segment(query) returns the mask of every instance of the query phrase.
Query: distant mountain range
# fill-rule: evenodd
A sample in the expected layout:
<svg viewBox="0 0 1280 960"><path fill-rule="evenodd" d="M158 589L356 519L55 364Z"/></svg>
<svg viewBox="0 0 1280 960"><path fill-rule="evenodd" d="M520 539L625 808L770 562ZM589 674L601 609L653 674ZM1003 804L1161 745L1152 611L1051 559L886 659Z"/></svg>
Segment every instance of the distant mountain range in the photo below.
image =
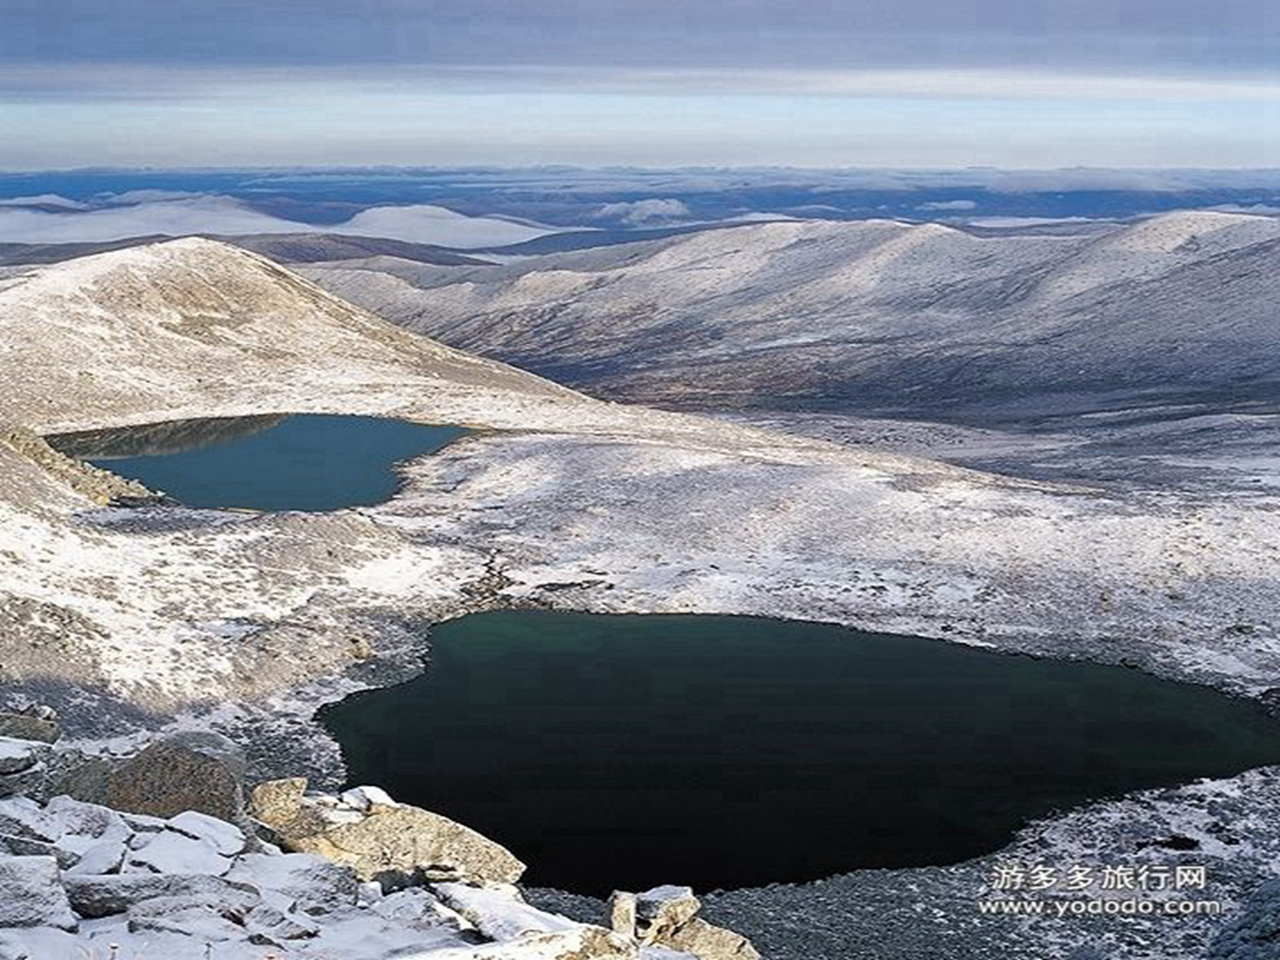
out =
<svg viewBox="0 0 1280 960"><path fill-rule="evenodd" d="M1239 409L1270 405L1280 394L1280 357L1274 351L1280 278L1280 218L1181 211L1099 231L1095 223L1077 232L984 231L980 234L941 225L890 221L762 223L516 261L505 266L450 269L388 261L313 265L303 271L328 289L393 321L459 348L497 358L608 398L703 407L908 413L943 419L1009 419L1054 412L1184 403Z"/></svg>
<svg viewBox="0 0 1280 960"><path fill-rule="evenodd" d="M288 233L217 237L211 237L284 263L308 263L384 256L410 262L453 266L485 264L489 261L465 255L449 249L427 244L416 244L391 239L312 233ZM164 236L141 236L112 241L50 244L0 243L0 265L49 264L84 256L161 242L172 238Z"/></svg>

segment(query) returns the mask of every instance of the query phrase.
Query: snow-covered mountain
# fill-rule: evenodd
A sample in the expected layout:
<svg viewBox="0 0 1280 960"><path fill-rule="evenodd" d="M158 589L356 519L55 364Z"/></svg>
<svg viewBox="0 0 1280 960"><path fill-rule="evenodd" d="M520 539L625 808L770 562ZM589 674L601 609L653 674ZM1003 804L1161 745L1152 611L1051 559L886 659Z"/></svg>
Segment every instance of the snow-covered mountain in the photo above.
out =
<svg viewBox="0 0 1280 960"><path fill-rule="evenodd" d="M304 272L327 288L383 316L452 345L511 362L604 396L649 402L858 411L908 411L913 415L1018 414L1045 409L1089 410L1099 405L1207 400L1228 404L1275 396L1280 384L1275 305L1280 285L1280 218L1188 211L1168 214L1109 230L1078 235L974 234L939 225L886 221L769 223L465 270L357 261L310 266Z"/></svg>
<svg viewBox="0 0 1280 960"><path fill-rule="evenodd" d="M1044 655L1123 663L1264 697L1280 671L1280 637L1267 612L1279 607L1277 497L1139 496L1020 482L922 460L699 417L597 401L523 371L468 355L376 318L257 255L211 241L184 240L119 251L8 276L0 289L0 708L29 695L59 707L70 740L123 750L160 728L217 726L251 743L255 775L334 773L340 756L313 720L318 705L370 685L394 683L422 668L423 625L495 606L540 606L601 612L734 613L826 621ZM274 415L296 411L379 414L483 428L439 452L404 464L401 491L379 506L306 514L102 506L119 483L47 448L36 434L188 418ZM1275 793L1249 774L1185 793L1162 791L1152 836L1204 836L1201 860L1236 863L1230 892L1274 863L1274 840L1250 833L1256 854L1223 845L1216 820L1270 823ZM881 225L881 243L865 237L862 283L910 285L910 278L875 266L875 248L887 263L952 234ZM769 249L706 256L705 269L760 279L779 269ZM1033 850L1068 862L1091 841L1076 819ZM796 893L819 927L847 915L846 901ZM1133 842L1134 804L1121 801L1105 808L1125 821L1096 850ZM577 282L569 270L522 281L537 289ZM673 245L667 253L696 287L698 267ZM944 883L933 870L909 882ZM970 912L973 882L957 900ZM688 302L715 296L705 285Z"/></svg>
<svg viewBox="0 0 1280 960"><path fill-rule="evenodd" d="M1159 502L1023 483L924 460L691 416L596 401L525 372L459 352L373 317L256 255L207 240L185 240L103 254L0 280L0 422L10 424L0 445L0 654L12 692L52 672L78 684L77 710L88 710L91 689L164 714L211 697L239 702L314 685L353 662L351 636L368 636L388 650L413 642L395 623L444 617L493 603L544 603L600 611L694 611L788 616L1108 660L1122 657L1249 690L1274 674L1273 627L1251 622L1250 631L1223 630L1246 612L1277 603L1271 500ZM41 448L35 434L201 417L269 415L290 412L382 414L489 429L406 466L407 486L381 507L329 514L244 516L92 509L106 481ZM734 272L773 270L767 250L731 256ZM899 239L922 236L894 226L879 226ZM543 290L566 276L523 281ZM230 642L249 629L253 644Z"/></svg>

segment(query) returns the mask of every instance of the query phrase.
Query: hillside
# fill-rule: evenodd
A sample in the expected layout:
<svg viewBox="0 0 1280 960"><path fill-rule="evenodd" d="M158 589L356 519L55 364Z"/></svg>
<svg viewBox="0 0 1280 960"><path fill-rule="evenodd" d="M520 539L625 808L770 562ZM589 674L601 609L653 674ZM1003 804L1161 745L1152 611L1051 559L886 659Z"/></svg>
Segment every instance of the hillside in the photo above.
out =
<svg viewBox="0 0 1280 960"><path fill-rule="evenodd" d="M1280 663L1280 635L1268 612L1280 606L1280 498L1126 494L1022 482L920 459L697 417L593 400L529 373L465 354L379 320L255 254L206 240L185 240L91 257L0 279L0 614L0 710L38 701L58 708L67 744L122 756L166 730L217 729L247 744L252 779L303 774L330 786L342 779L339 749L315 721L317 707L364 688L391 685L422 671L430 624L498 606L604 612L727 613L825 621L1039 655L1120 663L1269 700ZM400 491L379 505L313 513L202 510L135 502L146 492L49 449L37 434L130 425L180 447L202 426L148 426L181 418L254 417L249 423L217 425L233 432L296 411L375 414L476 427L473 435L402 465ZM1015 850L1070 859L1091 843L1108 856L1134 835L1204 837L1196 854L1219 877L1218 896L1238 897L1274 859L1275 838L1253 829L1248 847L1224 847L1215 818L1267 824L1274 793L1250 773L1227 781L1103 804L1086 812L1090 830L1066 816L1030 826ZM726 895L716 916L771 937L779 904L822 941L850 942L848 909L813 890L865 887L888 875L876 870L821 888L768 889L764 905ZM913 891L958 890L956 916L970 917L987 862L894 873ZM857 919L869 937L898 927L891 922ZM1125 926L1123 936L1141 940L1154 928Z"/></svg>
<svg viewBox="0 0 1280 960"><path fill-rule="evenodd" d="M274 695L274 712L309 716L316 701L341 695L370 646L385 670L412 669L421 624L496 604L534 604L602 611L713 612L799 617L1057 655L1126 661L1240 690L1260 691L1275 673L1274 625L1250 613L1276 605L1274 502L1263 495L1244 501L1106 496L1087 489L1037 486L923 460L696 417L595 401L522 371L458 352L369 316L256 255L209 241L185 240L90 257L7 279L0 294L0 421L13 425L0 445L0 592L8 698L35 690L64 709L71 730L136 723L140 708L157 721L222 700L257 717L254 702ZM381 506L316 514L234 514L176 508L102 509L91 497L111 493L111 484L42 448L32 434L204 417L260 416L303 411L384 415L480 428L476 435L406 465L402 492ZM254 733L287 754L328 749L319 741Z"/></svg>
<svg viewBox="0 0 1280 960"><path fill-rule="evenodd" d="M1198 212L1165 214L1098 235L976 235L935 224L910 225L892 221L770 223L521 261L502 268L377 270L318 264L305 272L327 288L393 321L467 350L508 361L602 396L645 402L723 407L893 413L975 421L1009 420L1033 414L1187 402L1233 407L1273 399L1280 384L1273 305L1280 293L1280 218Z"/></svg>

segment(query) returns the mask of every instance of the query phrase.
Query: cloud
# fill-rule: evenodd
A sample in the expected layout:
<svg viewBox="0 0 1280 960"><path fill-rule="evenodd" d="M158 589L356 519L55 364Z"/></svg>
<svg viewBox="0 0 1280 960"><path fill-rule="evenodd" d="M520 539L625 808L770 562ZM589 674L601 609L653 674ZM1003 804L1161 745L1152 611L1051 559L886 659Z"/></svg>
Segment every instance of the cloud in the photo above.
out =
<svg viewBox="0 0 1280 960"><path fill-rule="evenodd" d="M918 205L916 209L922 211L970 211L976 209L978 205L975 201L966 199L955 199L957 200L928 202Z"/></svg>
<svg viewBox="0 0 1280 960"><path fill-rule="evenodd" d="M1203 102L1280 102L1280 72L1179 73L1170 63L1146 70L1052 69L1044 65L1006 66L959 65L955 66L824 68L801 66L783 68L678 66L415 66L373 64L332 67L244 67L220 65L88 64L65 65L0 63L0 102L62 101L67 102L119 101L193 108L242 98L285 103L299 99L362 98L369 101L430 96L498 96L541 92L577 95L588 89L592 95L714 97L750 96L823 98L1052 101L1057 100Z"/></svg>
<svg viewBox="0 0 1280 960"><path fill-rule="evenodd" d="M83 212L49 212L0 204L0 242L38 243L101 242L139 236L232 235L290 233L329 233L379 237L461 248L471 248L514 243L555 232L554 228L529 226L495 218L466 216L441 207L424 205L371 208L338 225L324 227L291 221L258 212L241 201L225 196L195 195L189 198L107 206Z"/></svg>
<svg viewBox="0 0 1280 960"><path fill-rule="evenodd" d="M1036 64L1107 69L1159 64L1167 68L1230 71L1273 68L1278 24L1270 0L1069 0L841 0L718 0L714 3L683 0L610 0L606 4L567 0L474 0L451 4L421 0L17 0L6 0L0 62L286 65L398 64L471 65L529 64L586 65L883 67Z"/></svg>
<svg viewBox="0 0 1280 960"><path fill-rule="evenodd" d="M617 202L603 205L595 215L594 219L613 220L630 226L648 225L688 219L691 210L680 199L666 199L648 199L631 202Z"/></svg>
<svg viewBox="0 0 1280 960"><path fill-rule="evenodd" d="M330 232L398 239L413 242L464 248L474 248L512 244L557 232L555 228L531 226L491 217L469 217L441 207L429 205L375 207L361 212L345 223L331 228Z"/></svg>
<svg viewBox="0 0 1280 960"><path fill-rule="evenodd" d="M88 205L74 201L56 194L40 194L42 195L22 196L4 199L0 199L0 207L10 207L73 210L83 210L88 209Z"/></svg>

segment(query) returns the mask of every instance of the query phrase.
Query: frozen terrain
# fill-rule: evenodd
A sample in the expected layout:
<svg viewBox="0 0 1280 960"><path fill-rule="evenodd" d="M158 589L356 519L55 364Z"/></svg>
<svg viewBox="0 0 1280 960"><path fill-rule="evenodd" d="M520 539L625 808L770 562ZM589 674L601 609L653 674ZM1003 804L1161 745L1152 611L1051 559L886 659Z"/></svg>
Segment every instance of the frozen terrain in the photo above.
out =
<svg viewBox="0 0 1280 960"><path fill-rule="evenodd" d="M525 260L501 268L443 269L430 266L349 261L309 266L304 272L330 290L385 317L463 349L511 362L602 396L641 402L887 415L980 422L1174 403L1237 407L1274 399L1280 376L1273 349L1280 218L1182 211L1096 231L1051 235L1008 230L980 236L951 227L890 221L769 223Z"/></svg>
<svg viewBox="0 0 1280 960"><path fill-rule="evenodd" d="M699 611L816 619L1054 656L1119 662L1265 697L1280 666L1275 610L1280 603L1280 500L1266 487L1248 498L1032 482L740 423L602 402L494 361L477 359L375 318L258 256L209 241L183 240L8 274L0 287L0 603L0 654L7 696L31 695L58 704L73 737L128 736L173 722L253 729L258 772L338 774L333 748L308 721L316 703L415 670L429 622L496 605L544 605L595 611ZM404 489L385 505L324 514L254 514L103 505L114 495L136 494L45 449L32 435L178 419L293 412L360 413L470 426L481 433L406 466ZM621 295L632 281L710 299L734 276L786 275L767 249L728 253L716 246L699 270L659 248L616 293L632 322L581 341L588 352L648 341L654 365L680 325L652 326L653 309ZM920 245L970 243L943 229L871 224L862 260L827 251L831 270L848 275L794 292L795 302L857 282L906 284ZM530 286L529 297L606 305L573 270L513 277L488 291L456 283L434 293L443 310L463 311ZM1250 218L1223 218L1228 235L1202 240L1243 271L1270 241L1254 242ZM1119 285L1179 275L1182 252L1144 247L1118 270ZM755 227L784 247L819 250L831 225L786 224ZM720 391L711 345L680 372L697 390ZM1040 281L1045 307L1076 297L1069 270ZM1268 319L1266 300L1234 326L1238 348ZM785 326L759 332L764 344L802 335ZM954 268L980 286L985 275L966 260ZM1249 777L1236 785L1243 808L1254 809ZM501 335L519 336L519 299ZM682 242L721 245L733 230ZM527 335L554 347L555 325ZM726 368L748 375L725 345ZM1265 837L1259 859L1280 855ZM1027 268L1045 260L1037 242ZM1155 244L1186 244L1180 232ZM1255 350L1260 370L1273 357Z"/></svg>

